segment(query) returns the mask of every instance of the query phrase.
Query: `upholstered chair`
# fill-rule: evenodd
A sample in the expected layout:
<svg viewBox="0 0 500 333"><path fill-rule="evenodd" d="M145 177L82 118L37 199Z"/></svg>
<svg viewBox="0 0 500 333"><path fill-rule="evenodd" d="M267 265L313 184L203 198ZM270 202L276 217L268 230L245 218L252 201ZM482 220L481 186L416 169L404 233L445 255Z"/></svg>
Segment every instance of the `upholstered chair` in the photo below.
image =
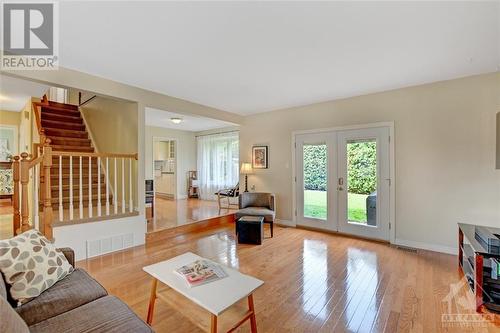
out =
<svg viewBox="0 0 500 333"><path fill-rule="evenodd" d="M264 219L264 223L270 224L271 236L273 238L273 225L275 218L276 213L275 199L275 195L271 193L251 192L242 192L239 196L239 210L235 213L236 221L243 216L262 216Z"/></svg>

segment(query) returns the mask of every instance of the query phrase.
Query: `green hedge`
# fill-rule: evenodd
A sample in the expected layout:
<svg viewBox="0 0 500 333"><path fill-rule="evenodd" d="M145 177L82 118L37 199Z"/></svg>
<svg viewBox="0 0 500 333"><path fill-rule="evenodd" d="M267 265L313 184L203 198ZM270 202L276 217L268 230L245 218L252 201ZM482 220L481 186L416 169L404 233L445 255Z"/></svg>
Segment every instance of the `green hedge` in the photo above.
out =
<svg viewBox="0 0 500 333"><path fill-rule="evenodd" d="M348 164L349 166L348 175L349 193L369 194L376 190L376 142L361 142L359 143L352 143L348 144L347 149ZM312 190L327 191L327 145L305 145L303 149L304 155L304 186L306 190Z"/></svg>

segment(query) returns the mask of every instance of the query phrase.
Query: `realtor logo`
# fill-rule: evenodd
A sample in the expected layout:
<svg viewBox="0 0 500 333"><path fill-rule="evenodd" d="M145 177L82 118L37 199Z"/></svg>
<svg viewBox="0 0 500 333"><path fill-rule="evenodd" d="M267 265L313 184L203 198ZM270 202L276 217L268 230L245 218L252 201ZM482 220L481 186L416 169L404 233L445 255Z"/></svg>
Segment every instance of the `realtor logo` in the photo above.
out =
<svg viewBox="0 0 500 333"><path fill-rule="evenodd" d="M3 43L1 68L6 70L53 69L57 69L57 37L56 15L57 3L43 2L45 3L17 3L3 3L2 8L2 31Z"/></svg>

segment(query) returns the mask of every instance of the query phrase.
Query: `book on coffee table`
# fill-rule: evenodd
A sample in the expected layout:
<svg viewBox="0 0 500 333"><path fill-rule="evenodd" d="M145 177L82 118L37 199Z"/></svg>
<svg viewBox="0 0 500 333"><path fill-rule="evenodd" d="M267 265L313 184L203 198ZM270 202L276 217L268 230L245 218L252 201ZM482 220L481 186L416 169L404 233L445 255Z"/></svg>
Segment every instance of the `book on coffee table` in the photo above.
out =
<svg viewBox="0 0 500 333"><path fill-rule="evenodd" d="M201 285L221 279L227 276L222 267L216 264L206 260L200 259L179 268L173 271L183 278L189 287L193 287Z"/></svg>

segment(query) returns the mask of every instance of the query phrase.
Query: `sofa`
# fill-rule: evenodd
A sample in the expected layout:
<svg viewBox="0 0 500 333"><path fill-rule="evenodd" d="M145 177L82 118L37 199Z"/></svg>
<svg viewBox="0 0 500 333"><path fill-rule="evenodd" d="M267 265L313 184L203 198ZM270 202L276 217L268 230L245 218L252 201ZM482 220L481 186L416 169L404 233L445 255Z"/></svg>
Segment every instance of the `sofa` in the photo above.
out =
<svg viewBox="0 0 500 333"><path fill-rule="evenodd" d="M10 298L3 275L0 280L0 332L22 333L27 332L35 333L42 332L52 333L83 332L153 332L153 330L124 303L116 297L108 295L107 291L83 269L76 268L72 273L52 286L34 299L20 306L15 307L15 302ZM74 251L68 248L61 249L70 264L74 267Z"/></svg>
<svg viewBox="0 0 500 333"><path fill-rule="evenodd" d="M270 224L271 236L273 238L273 226L275 219L275 195L271 193L255 192L244 192L239 194L239 210L235 214L236 221L237 220L244 216L260 216L264 218L264 223Z"/></svg>

